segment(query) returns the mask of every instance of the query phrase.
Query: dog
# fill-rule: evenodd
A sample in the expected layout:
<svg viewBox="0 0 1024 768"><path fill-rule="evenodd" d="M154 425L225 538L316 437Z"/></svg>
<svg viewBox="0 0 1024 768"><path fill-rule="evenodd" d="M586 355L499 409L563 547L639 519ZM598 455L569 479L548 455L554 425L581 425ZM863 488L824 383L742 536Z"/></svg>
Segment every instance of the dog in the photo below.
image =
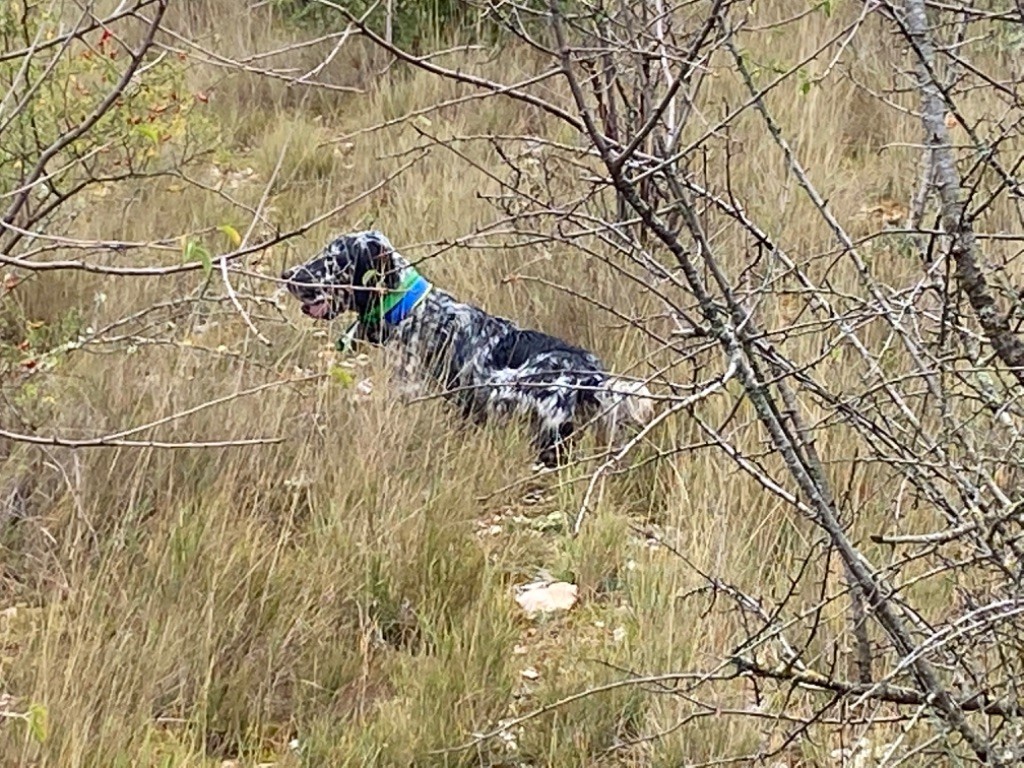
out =
<svg viewBox="0 0 1024 768"><path fill-rule="evenodd" d="M466 418L482 424L496 417L526 417L532 428L534 446L540 466L551 468L564 463L571 440L587 425L595 421L602 440L610 444L624 425L643 426L653 415L653 396L644 384L612 375L593 353L540 331L521 328L514 323L459 300L429 283L392 245L380 231L370 230L339 236L310 261L285 270L280 276L306 316L323 322L351 311L358 317L339 344L340 350L360 342L399 350L399 376L438 392Z"/></svg>

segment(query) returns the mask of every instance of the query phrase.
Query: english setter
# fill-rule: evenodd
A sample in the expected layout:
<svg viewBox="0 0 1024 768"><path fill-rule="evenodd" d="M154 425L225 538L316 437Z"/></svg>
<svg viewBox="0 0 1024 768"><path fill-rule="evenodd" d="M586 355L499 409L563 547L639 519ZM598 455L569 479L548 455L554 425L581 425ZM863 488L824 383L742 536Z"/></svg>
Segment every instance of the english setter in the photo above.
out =
<svg viewBox="0 0 1024 768"><path fill-rule="evenodd" d="M571 437L592 420L597 424L606 443L614 440L620 424L644 425L654 412L650 391L641 383L611 375L594 354L545 333L527 329L458 300L431 284L397 252L381 232L374 230L339 236L312 260L284 271L281 276L291 294L301 302L303 314L325 322L351 310L358 318L339 343L339 349L355 341L398 348L401 375L432 386L466 417L480 424L495 416L521 415L529 418L540 463L550 468L563 461Z"/></svg>

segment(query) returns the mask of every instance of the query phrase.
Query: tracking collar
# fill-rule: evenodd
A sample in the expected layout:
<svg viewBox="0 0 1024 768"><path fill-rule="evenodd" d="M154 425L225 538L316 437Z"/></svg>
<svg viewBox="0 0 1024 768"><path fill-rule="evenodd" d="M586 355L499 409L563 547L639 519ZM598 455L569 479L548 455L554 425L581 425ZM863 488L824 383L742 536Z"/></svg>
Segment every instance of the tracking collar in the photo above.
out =
<svg viewBox="0 0 1024 768"><path fill-rule="evenodd" d="M352 324L338 341L336 346L339 351L346 352L353 346L360 324L364 327L374 327L382 323L387 326L397 326L413 311L431 290L433 286L412 267L406 267L398 289L384 293L380 300L372 303L367 312Z"/></svg>

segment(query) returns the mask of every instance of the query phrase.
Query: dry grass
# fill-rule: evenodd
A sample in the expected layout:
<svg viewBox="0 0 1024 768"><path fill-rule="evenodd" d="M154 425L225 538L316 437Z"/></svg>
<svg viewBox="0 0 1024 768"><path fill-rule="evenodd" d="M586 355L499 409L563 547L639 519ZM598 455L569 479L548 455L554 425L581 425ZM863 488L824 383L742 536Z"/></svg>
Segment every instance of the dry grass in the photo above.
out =
<svg viewBox="0 0 1024 768"><path fill-rule="evenodd" d="M629 524L656 523L695 565L761 595L778 594L815 534L712 451L691 451L612 483L578 539L566 537L558 512L575 513L583 485L563 485L533 507L522 502L522 488L500 491L523 476L530 450L516 432L461 429L435 402L400 408L389 399L376 357L353 374L376 385L368 397L327 377L288 382L326 369L336 360L329 344L341 328L318 333L294 308L254 307L254 319L274 346L259 345L227 303L193 303L155 316L170 343L78 352L22 392L22 411L41 433L94 434L156 419L229 393L273 381L281 386L201 412L158 431L168 441L262 434L287 438L277 446L215 450L110 449L73 452L8 445L0 485L26 499L26 520L0 530L0 694L46 705L49 736L39 745L18 721L0 721L0 753L6 766L201 766L278 760L278 765L496 765L502 743L469 752L439 753L502 719L620 676L615 667L646 672L714 668L744 634L737 615L685 594L701 582L682 561L633 533ZM331 140L465 91L417 72L374 73L379 64L353 43L328 71L334 82L366 88L362 95L305 92L261 79L196 68L194 86L211 94L207 115L220 133L216 158L224 172L252 168L230 191L253 205L280 163L271 191L274 220L284 228L298 224L378 183L421 138L408 125ZM833 76L801 98L794 82L771 94L770 105L832 208L856 230L861 209L887 196L907 199L915 179L914 151L885 145L918 140L916 120L867 100L848 82ZM687 703L625 687L533 720L517 735L521 765L671 765L757 750L768 727L756 719L701 717L651 743L605 753L617 740L671 728ZM571 252L535 263L536 250L456 248L442 252L423 267L437 283L494 311L593 346L623 369L647 356L646 342L585 303L536 284L502 282L517 269L568 284L628 313L650 307L648 297L598 265L581 277ZM334 232L374 224L415 258L432 252L415 244L454 240L497 217L478 192L494 192L495 184L455 155L436 149L383 189L289 244L264 253L243 289L267 297L276 286L259 278L306 257ZM4 306L10 333L24 333L28 321L56 322L73 308L93 328L195 288L202 278L193 274L157 280L60 276L25 282ZM796 254L834 248L827 229L787 178L756 114L749 113L733 126L733 136L750 134L730 171L751 212ZM148 185L125 216L126 199L96 198L75 236L141 239L245 220L227 202L197 190L160 182ZM229 52L272 48L295 34L257 14L222 21L227 4L207 2L184 21ZM538 130L538 118L510 101L488 100L431 114L430 131L442 135ZM509 589L543 571L580 583L582 602L569 616L536 626L518 617ZM816 12L778 33L748 39L788 63L811 51L833 28ZM889 495L878 470L867 470L852 497L858 533L874 531ZM508 76L537 67L529 53L510 45L492 62L482 53L458 57L461 66ZM876 28L863 36L859 74L869 83L885 77L893 54ZM702 113L712 123L744 94L722 63ZM804 742L789 747L790 765L827 765L833 744ZM894 283L918 268L884 245L872 257ZM720 688L719 706L750 707L749 687L736 683ZM793 319L784 298L761 308L766 326L783 327ZM821 648L843 631L841 603L836 605L816 642ZM692 425L676 421L657 437L662 445L696 436ZM839 429L823 436L823 454L850 455ZM840 286L855 279L823 258L816 268ZM723 229L715 244L743 259L737 232ZM324 47L283 56L293 66L315 65ZM786 348L796 357L814 354L815 339L806 335ZM731 395L706 404L708 417L723 416L732 405ZM490 151L467 149L486 168L499 168ZM832 375L857 377L851 361L838 360ZM845 487L850 468L837 464L834 477ZM535 682L520 677L527 666L541 673ZM302 759L286 747L296 737ZM940 605L946 594L921 596Z"/></svg>

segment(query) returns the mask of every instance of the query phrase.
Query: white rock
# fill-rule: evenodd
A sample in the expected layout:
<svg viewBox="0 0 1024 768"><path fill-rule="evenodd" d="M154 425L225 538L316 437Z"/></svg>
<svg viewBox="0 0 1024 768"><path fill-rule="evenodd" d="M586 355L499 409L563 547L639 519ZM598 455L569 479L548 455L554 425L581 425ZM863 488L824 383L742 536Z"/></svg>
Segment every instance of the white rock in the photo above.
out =
<svg viewBox="0 0 1024 768"><path fill-rule="evenodd" d="M531 617L541 613L564 611L571 609L578 602L578 585L560 581L547 584L527 585L516 595L515 600L527 615Z"/></svg>

